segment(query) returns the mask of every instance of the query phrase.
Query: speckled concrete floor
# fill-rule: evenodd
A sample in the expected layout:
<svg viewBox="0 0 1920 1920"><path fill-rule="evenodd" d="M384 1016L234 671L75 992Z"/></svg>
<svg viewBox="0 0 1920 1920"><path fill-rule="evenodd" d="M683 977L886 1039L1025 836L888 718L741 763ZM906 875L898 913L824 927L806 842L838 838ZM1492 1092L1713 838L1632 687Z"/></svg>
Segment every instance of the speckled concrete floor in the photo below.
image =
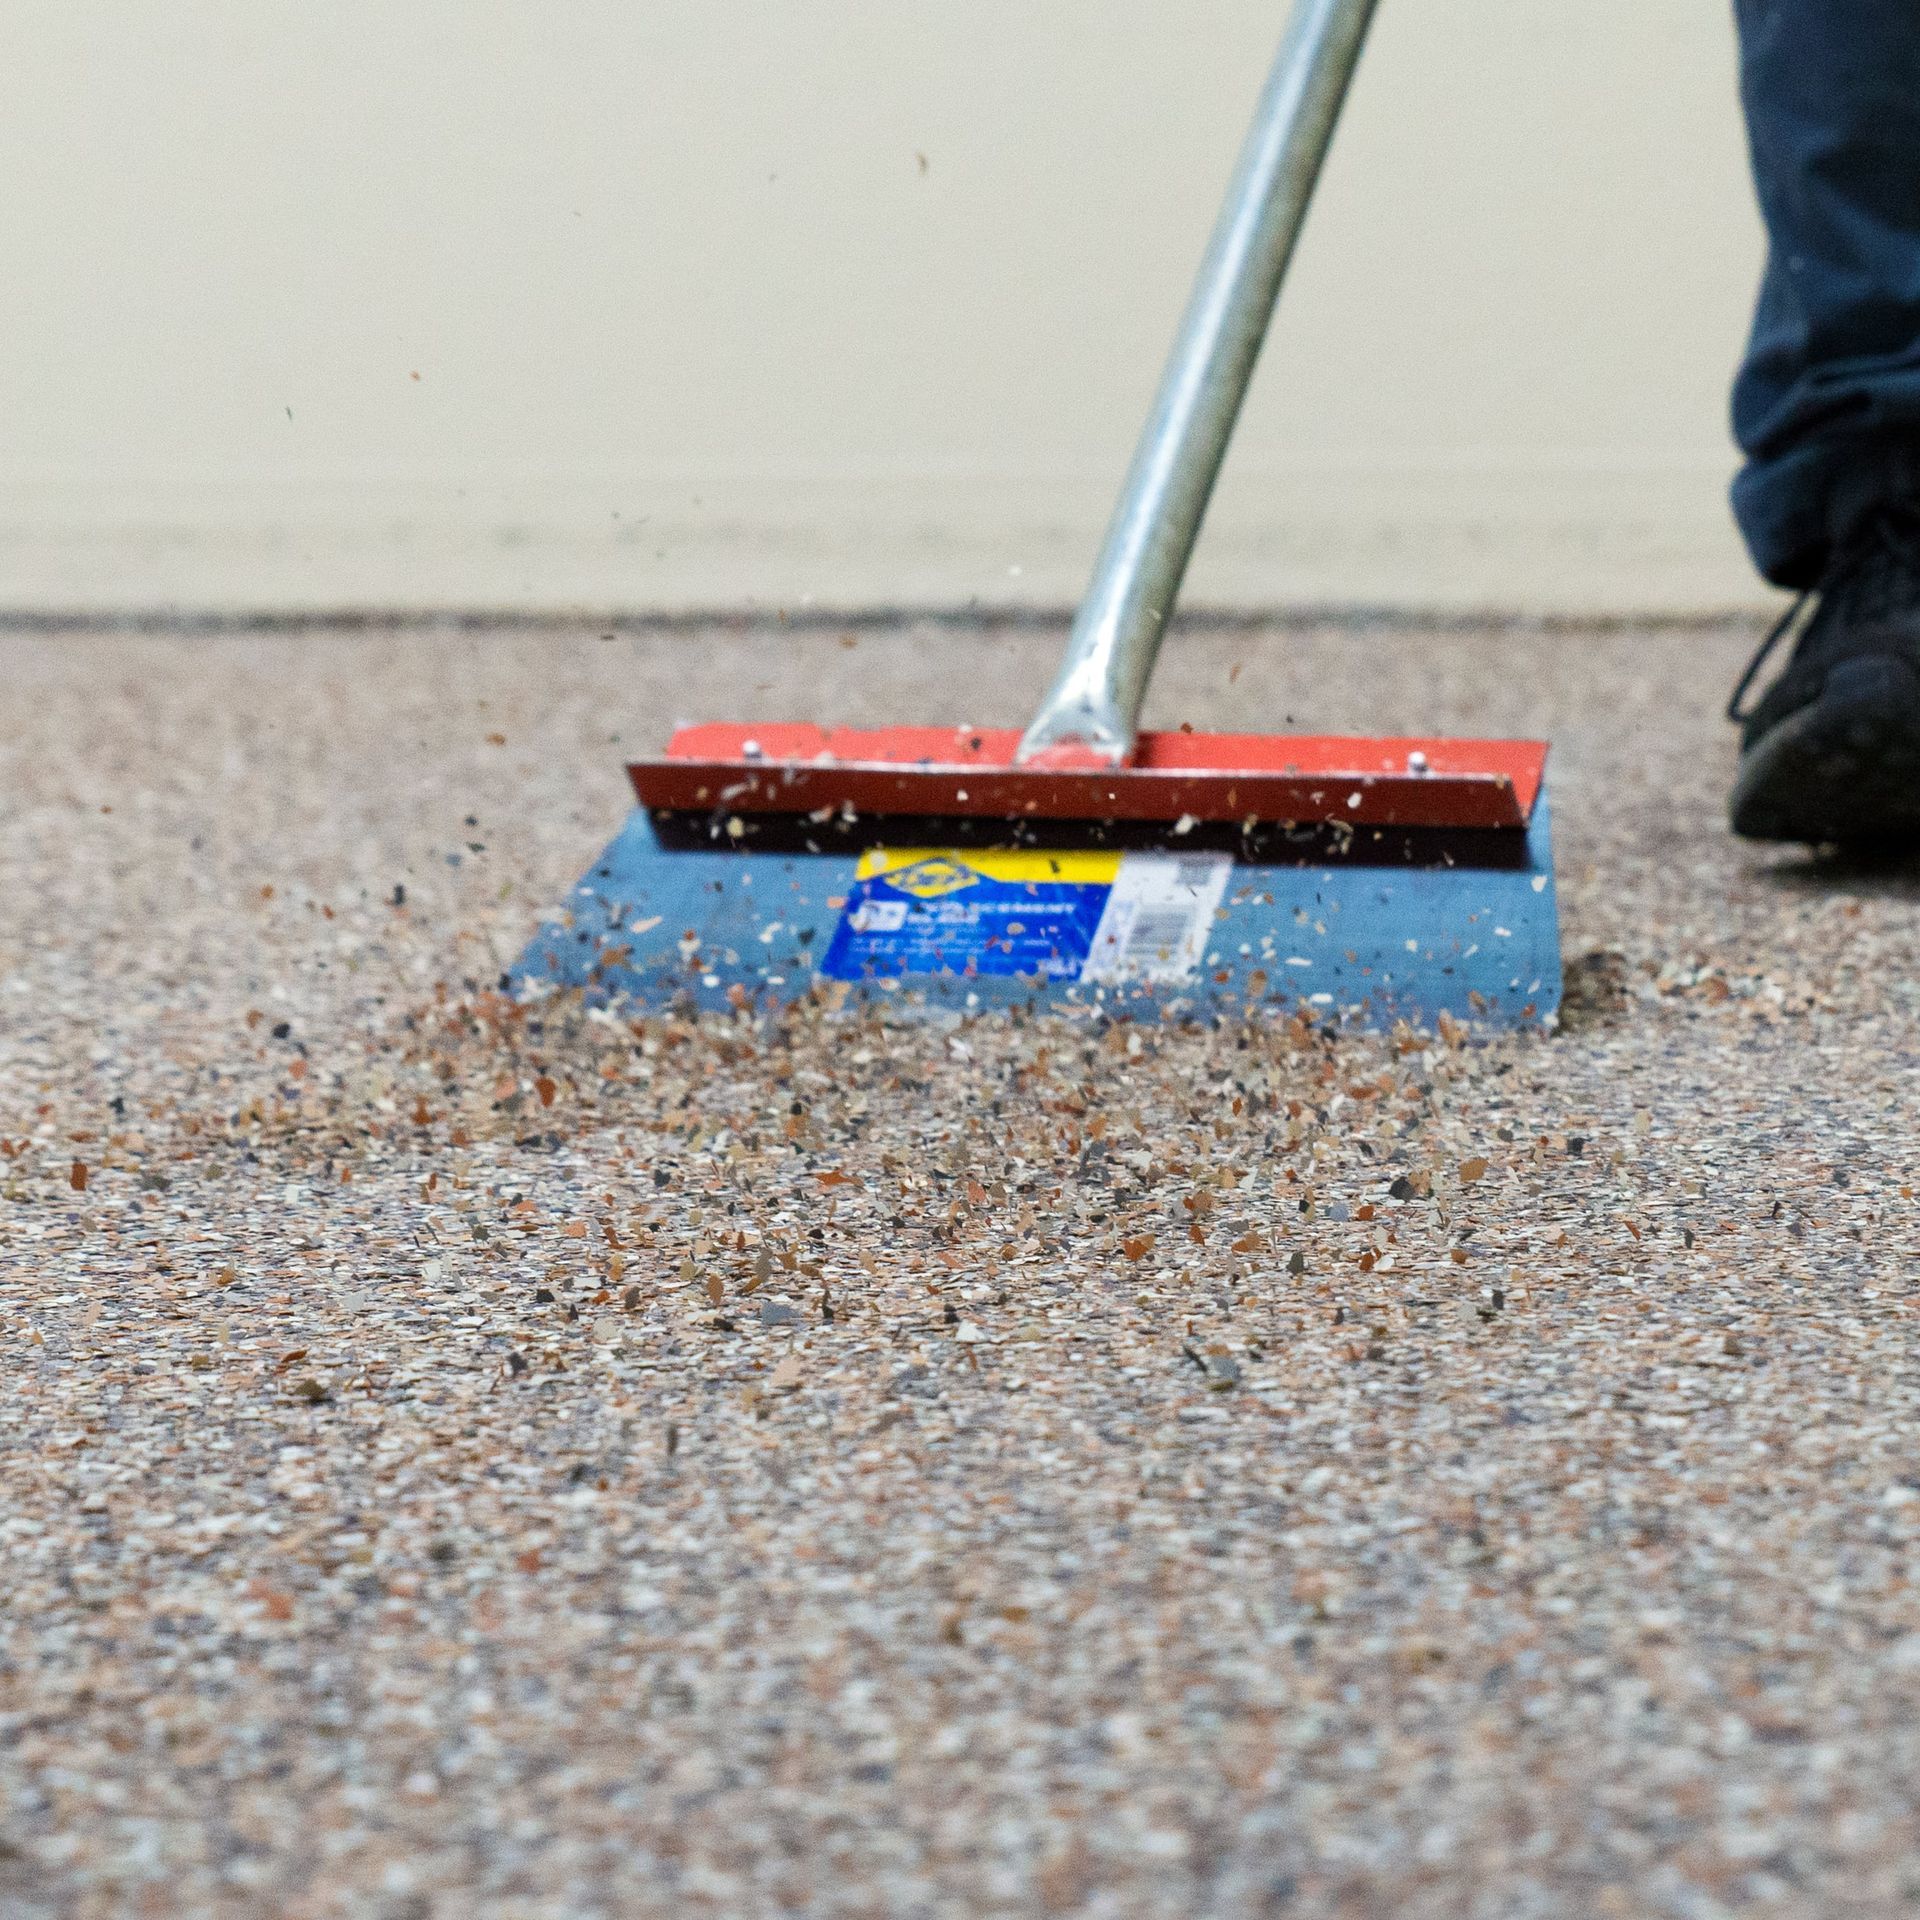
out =
<svg viewBox="0 0 1920 1920"><path fill-rule="evenodd" d="M1716 714L1747 632L1197 634L1168 653L1156 705L1163 721L1550 731L1574 1011L1562 1036L1489 1045L1338 1040L1293 1027L1134 1035L984 1020L954 1033L805 1018L757 1029L517 1014L487 991L541 904L559 897L620 816L619 750L700 715L1017 719L1046 674L1048 635L897 632L1 638L9 693L0 715L0 1898L7 1915L1657 1915L1907 1913L1920 1898L1920 1531L1917 877L1737 848L1719 826L1731 745Z"/></svg>

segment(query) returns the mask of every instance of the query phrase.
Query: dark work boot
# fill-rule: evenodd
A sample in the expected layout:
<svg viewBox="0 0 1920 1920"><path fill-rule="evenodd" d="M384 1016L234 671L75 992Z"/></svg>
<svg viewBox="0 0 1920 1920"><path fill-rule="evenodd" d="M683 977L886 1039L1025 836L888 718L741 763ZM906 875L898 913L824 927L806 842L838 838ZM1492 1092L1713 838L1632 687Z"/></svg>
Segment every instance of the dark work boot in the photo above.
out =
<svg viewBox="0 0 1920 1920"><path fill-rule="evenodd" d="M1750 710L1740 703L1770 653L1792 627L1808 595L1773 629L1744 674L1727 712L1743 725L1741 761L1729 808L1734 832L1758 840L1846 844L1911 840L1920 847L1920 504L1873 509L1839 548L1814 592L1818 599L1783 673Z"/></svg>

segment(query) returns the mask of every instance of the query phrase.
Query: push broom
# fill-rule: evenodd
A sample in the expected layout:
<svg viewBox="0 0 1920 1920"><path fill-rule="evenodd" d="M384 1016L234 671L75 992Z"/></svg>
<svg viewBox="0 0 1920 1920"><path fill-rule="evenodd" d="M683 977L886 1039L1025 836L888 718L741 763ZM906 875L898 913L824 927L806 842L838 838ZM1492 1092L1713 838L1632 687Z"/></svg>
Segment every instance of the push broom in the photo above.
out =
<svg viewBox="0 0 1920 1920"><path fill-rule="evenodd" d="M515 968L515 986L572 985L647 1002L714 1008L790 1000L820 989L962 1008L1031 1001L1094 1013L1198 1015L1271 1003L1380 1024L1454 1017L1510 1026L1551 1021L1561 995L1542 742L1139 732L1137 723L1154 662L1372 15L1375 0L1297 0L1053 686L1024 733L968 728L823 729L806 724L689 726L629 771L640 806Z"/></svg>

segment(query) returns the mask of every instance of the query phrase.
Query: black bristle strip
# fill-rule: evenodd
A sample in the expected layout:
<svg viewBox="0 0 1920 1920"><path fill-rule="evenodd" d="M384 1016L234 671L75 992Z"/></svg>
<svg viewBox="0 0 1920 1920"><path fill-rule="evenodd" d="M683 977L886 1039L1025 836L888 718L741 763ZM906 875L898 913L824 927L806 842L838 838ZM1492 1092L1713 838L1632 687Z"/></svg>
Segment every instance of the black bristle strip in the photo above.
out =
<svg viewBox="0 0 1920 1920"><path fill-rule="evenodd" d="M1159 822L999 820L968 816L834 814L824 819L792 815L659 811L651 815L662 847L757 854L855 854L881 846L1086 851L1227 852L1242 864L1261 866L1453 867L1506 870L1528 866L1528 837L1523 830L1349 826L1342 823L1194 823L1185 830Z"/></svg>

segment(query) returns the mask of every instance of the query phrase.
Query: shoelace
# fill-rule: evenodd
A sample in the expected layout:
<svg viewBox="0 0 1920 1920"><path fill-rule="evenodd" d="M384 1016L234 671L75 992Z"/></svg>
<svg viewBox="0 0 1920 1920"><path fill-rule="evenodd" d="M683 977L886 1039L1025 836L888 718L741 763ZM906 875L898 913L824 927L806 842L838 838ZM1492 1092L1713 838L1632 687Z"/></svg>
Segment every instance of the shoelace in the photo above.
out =
<svg viewBox="0 0 1920 1920"><path fill-rule="evenodd" d="M1851 588L1870 560L1886 559L1920 582L1920 514L1911 503L1890 503L1866 519L1817 585L1802 592L1766 635L1746 666L1727 705L1727 719L1743 725L1755 710L1741 704L1757 676L1781 642L1794 628L1816 593L1826 600Z"/></svg>
<svg viewBox="0 0 1920 1920"><path fill-rule="evenodd" d="M1736 724L1744 724L1751 716L1754 709L1743 707L1742 702L1753 682L1786 634L1796 625L1817 589L1809 588L1800 593L1767 634L1748 662L1727 704L1726 717Z"/></svg>

